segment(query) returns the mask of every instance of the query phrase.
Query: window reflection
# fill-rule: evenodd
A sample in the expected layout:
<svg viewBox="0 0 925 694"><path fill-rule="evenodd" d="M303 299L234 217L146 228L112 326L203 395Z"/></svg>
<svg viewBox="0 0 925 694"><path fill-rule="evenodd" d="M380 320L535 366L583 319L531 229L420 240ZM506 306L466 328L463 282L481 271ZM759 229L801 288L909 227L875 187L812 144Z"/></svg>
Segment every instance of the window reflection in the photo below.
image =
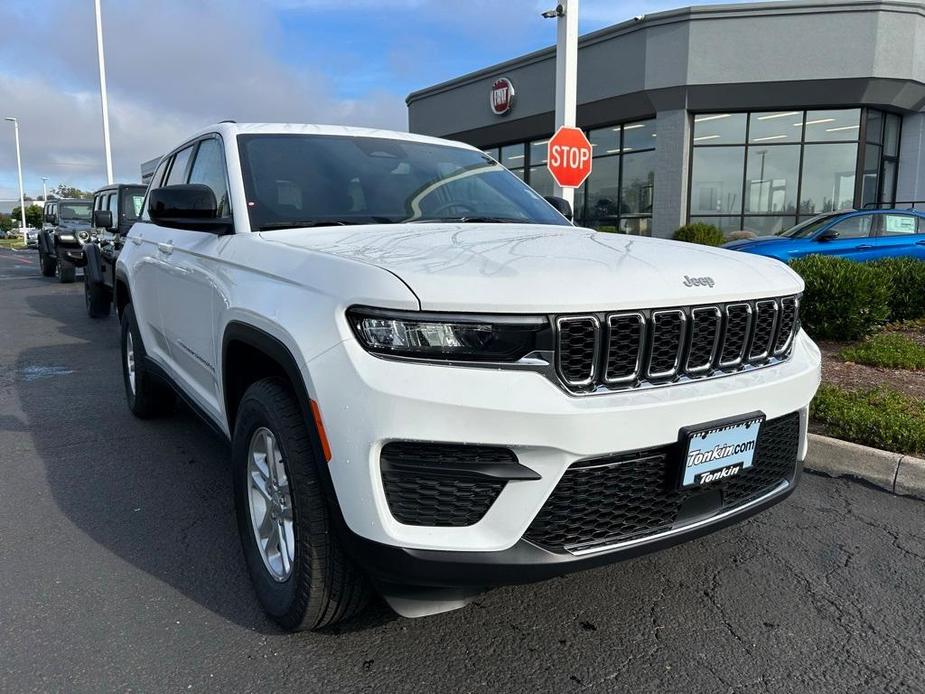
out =
<svg viewBox="0 0 925 694"><path fill-rule="evenodd" d="M767 112L751 113L749 123L749 143L755 143L771 142L778 143L798 143L802 135L803 111L778 111L776 112Z"/></svg>
<svg viewBox="0 0 925 694"><path fill-rule="evenodd" d="M695 145L710 144L739 144L745 142L747 114L741 113L726 113L722 114L701 114L694 117L693 141Z"/></svg>
<svg viewBox="0 0 925 694"><path fill-rule="evenodd" d="M770 214L788 212L792 214L796 211L800 150L798 144L779 147L750 147L748 151L748 160L746 176L745 212Z"/></svg>
<svg viewBox="0 0 925 694"><path fill-rule="evenodd" d="M741 213L742 206L741 197L745 147L719 147L717 148L695 148L693 157L690 208L692 214L705 214Z"/></svg>
<svg viewBox="0 0 925 694"><path fill-rule="evenodd" d="M854 198L855 170L857 159L857 143L825 145L806 145L804 151L800 208L801 214L815 214L852 207Z"/></svg>
<svg viewBox="0 0 925 694"><path fill-rule="evenodd" d="M805 142L855 140L859 139L860 121L860 109L807 111L805 123Z"/></svg>

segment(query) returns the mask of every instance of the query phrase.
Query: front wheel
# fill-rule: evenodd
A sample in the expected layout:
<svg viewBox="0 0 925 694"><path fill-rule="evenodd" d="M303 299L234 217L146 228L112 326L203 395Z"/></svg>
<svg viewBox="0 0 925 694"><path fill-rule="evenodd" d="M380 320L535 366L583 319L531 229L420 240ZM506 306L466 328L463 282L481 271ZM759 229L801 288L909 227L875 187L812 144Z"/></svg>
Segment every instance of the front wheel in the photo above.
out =
<svg viewBox="0 0 925 694"><path fill-rule="evenodd" d="M263 379L249 387L239 405L232 445L234 484L238 526L247 565L258 598L267 614L283 628L294 631L321 628L352 617L365 607L370 593L367 579L345 554L332 528L326 500L313 452L309 431L299 404L288 385L279 379Z"/></svg>
<svg viewBox="0 0 925 694"><path fill-rule="evenodd" d="M55 273L60 283L74 283L76 276L76 269L74 265L64 260L58 260L55 265Z"/></svg>

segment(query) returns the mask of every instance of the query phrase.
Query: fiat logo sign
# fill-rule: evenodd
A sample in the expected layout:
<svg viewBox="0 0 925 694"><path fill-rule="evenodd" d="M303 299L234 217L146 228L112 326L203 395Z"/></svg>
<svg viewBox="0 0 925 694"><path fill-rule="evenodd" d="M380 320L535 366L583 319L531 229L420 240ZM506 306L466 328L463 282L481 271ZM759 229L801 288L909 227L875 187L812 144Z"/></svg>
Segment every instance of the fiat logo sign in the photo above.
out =
<svg viewBox="0 0 925 694"><path fill-rule="evenodd" d="M490 96L490 103L492 111L495 115L502 116L510 112L513 108L515 96L515 90L511 81L507 78L502 77L496 80L492 85Z"/></svg>

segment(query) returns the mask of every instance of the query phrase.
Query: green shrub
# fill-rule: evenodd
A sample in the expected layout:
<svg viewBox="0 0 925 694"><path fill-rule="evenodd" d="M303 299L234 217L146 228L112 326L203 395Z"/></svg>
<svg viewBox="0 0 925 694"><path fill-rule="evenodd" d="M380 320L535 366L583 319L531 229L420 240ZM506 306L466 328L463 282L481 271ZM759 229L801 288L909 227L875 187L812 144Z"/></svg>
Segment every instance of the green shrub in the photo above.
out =
<svg viewBox="0 0 925 694"><path fill-rule="evenodd" d="M673 238L676 240L712 246L721 246L725 241L723 233L716 227L712 225L698 222L689 224L681 227L674 233Z"/></svg>
<svg viewBox="0 0 925 694"><path fill-rule="evenodd" d="M811 417L824 425L826 433L841 439L898 453L921 454L925 451L925 402L886 388L879 388L867 391L848 391L837 386L822 384L811 406Z"/></svg>
<svg viewBox="0 0 925 694"><path fill-rule="evenodd" d="M890 332L874 335L862 343L845 348L839 353L842 359L860 364L878 367L918 370L925 369L925 347L906 336L899 333Z"/></svg>
<svg viewBox="0 0 925 694"><path fill-rule="evenodd" d="M886 274L872 265L829 256L812 255L791 262L791 266L804 279L806 286L801 305L801 316L803 324L811 336L817 338L850 341L860 339L872 333L885 323L889 316L889 300L892 284Z"/></svg>
<svg viewBox="0 0 925 694"><path fill-rule="evenodd" d="M904 321L925 317L925 262L914 258L889 258L871 264L887 276L891 282L890 309L890 321Z"/></svg>

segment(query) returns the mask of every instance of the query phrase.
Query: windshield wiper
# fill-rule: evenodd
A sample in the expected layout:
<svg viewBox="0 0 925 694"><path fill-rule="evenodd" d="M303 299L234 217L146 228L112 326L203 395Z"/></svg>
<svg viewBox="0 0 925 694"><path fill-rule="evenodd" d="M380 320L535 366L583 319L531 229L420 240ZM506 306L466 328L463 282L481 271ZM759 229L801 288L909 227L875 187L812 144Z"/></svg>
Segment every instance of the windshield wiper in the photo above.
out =
<svg viewBox="0 0 925 694"><path fill-rule="evenodd" d="M461 216L459 217L421 218L408 220L408 223L496 223L500 224L507 223L529 223L527 220L512 218L484 216Z"/></svg>
<svg viewBox="0 0 925 694"><path fill-rule="evenodd" d="M295 228L308 228L332 226L364 225L369 224L384 224L395 223L395 219L387 217L381 217L377 216L361 219L344 219L334 218L328 219L296 220L266 223L257 227L257 231L264 231Z"/></svg>

